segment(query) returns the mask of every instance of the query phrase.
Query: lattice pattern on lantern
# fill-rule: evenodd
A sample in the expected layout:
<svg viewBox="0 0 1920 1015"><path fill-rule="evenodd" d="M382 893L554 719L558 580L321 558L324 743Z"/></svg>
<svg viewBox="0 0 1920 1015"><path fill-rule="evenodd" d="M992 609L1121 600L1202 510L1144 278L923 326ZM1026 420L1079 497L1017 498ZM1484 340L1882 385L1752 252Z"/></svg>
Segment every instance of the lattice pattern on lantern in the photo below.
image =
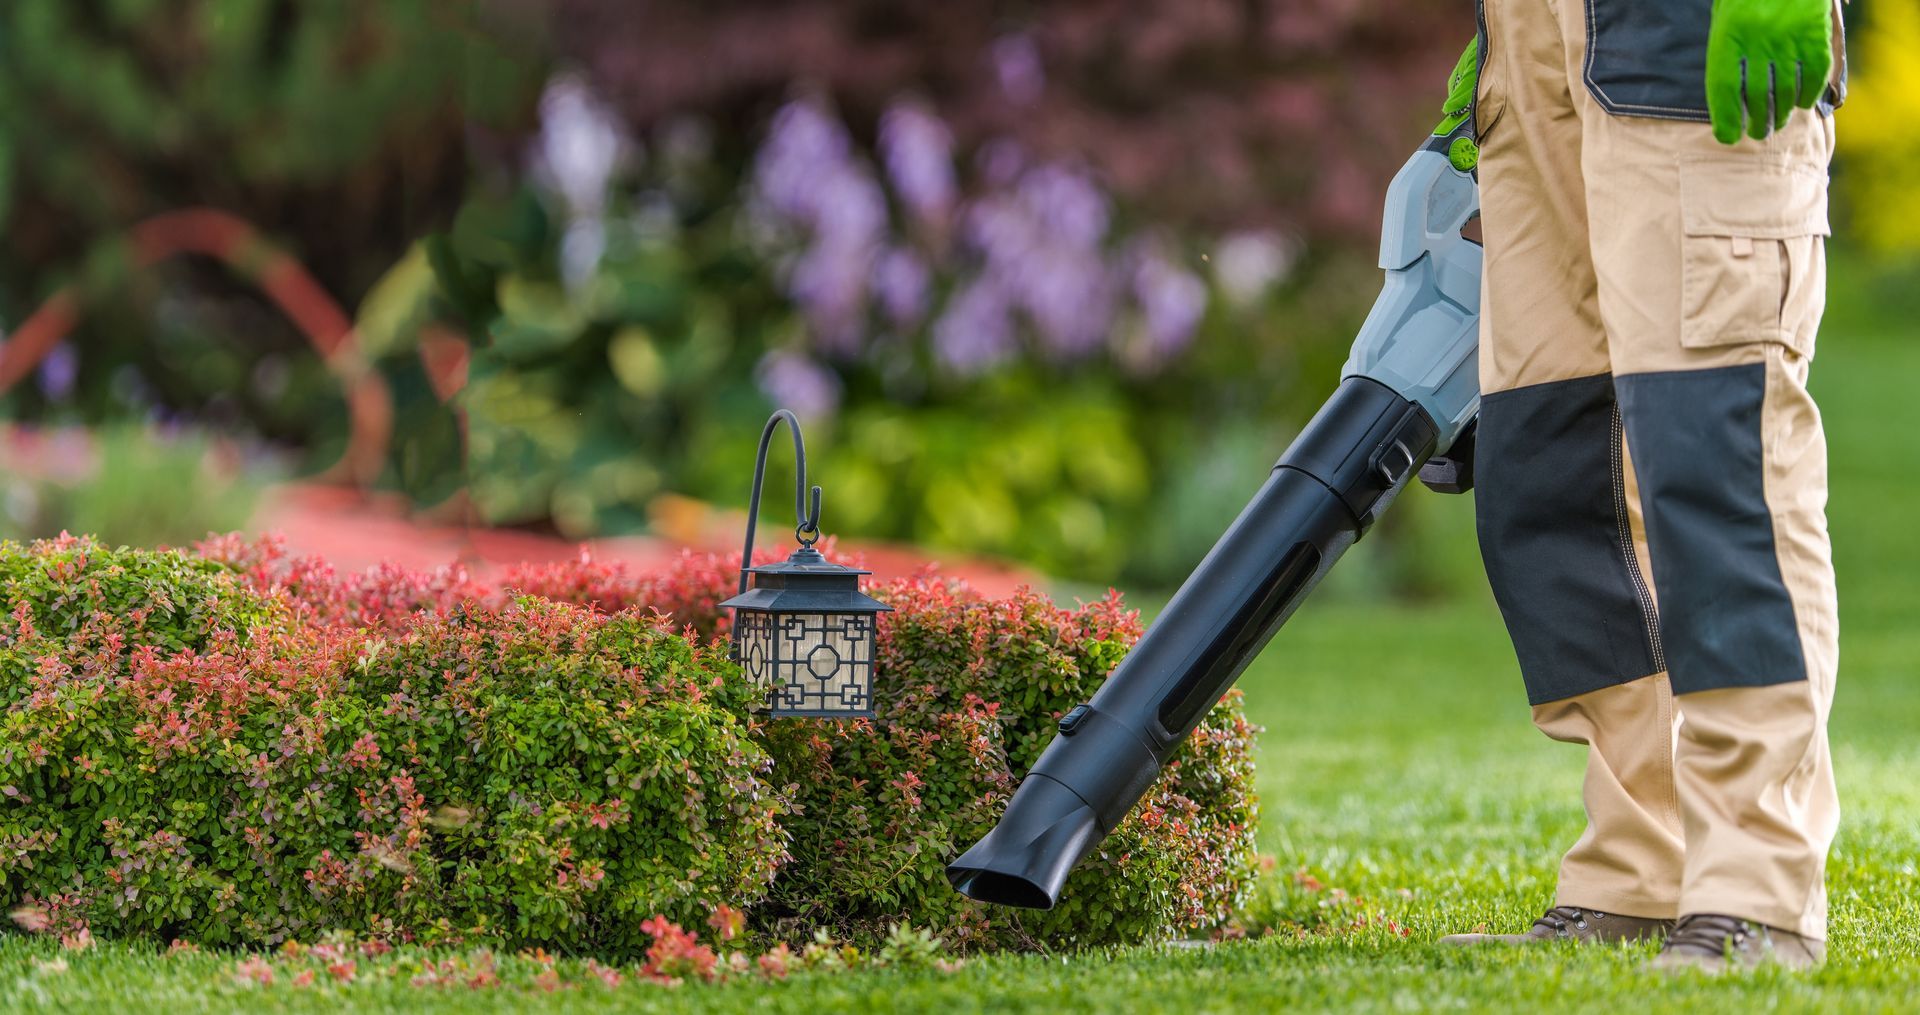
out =
<svg viewBox="0 0 1920 1015"><path fill-rule="evenodd" d="M777 715L842 715L869 711L875 637L873 614L781 613L740 610L734 635L743 668L750 681L769 690L771 711Z"/></svg>

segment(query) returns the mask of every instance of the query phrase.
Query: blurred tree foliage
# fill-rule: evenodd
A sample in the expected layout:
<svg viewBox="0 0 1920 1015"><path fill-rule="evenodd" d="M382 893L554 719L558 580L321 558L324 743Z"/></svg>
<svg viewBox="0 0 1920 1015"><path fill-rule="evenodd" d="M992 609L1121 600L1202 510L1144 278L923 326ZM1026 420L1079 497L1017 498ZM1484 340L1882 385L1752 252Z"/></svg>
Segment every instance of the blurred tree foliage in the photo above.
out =
<svg viewBox="0 0 1920 1015"><path fill-rule="evenodd" d="M629 122L641 130L695 113L736 134L762 122L797 81L827 91L859 132L872 136L881 112L903 93L923 95L967 148L991 137L1012 136L1043 155L1085 158L1123 196L1155 220L1220 230L1264 225L1326 233L1370 245L1378 227L1377 192L1433 118L1452 59L1475 30L1470 3L1421 0L999 0L959 3L846 0L770 3L753 0L555 0L561 50L580 61Z"/></svg>
<svg viewBox="0 0 1920 1015"><path fill-rule="evenodd" d="M620 129L578 125L534 146L536 200L478 201L434 251L435 283L409 268L415 294L462 324L477 347L467 409L472 490L484 517L507 522L545 520L578 535L634 525L657 490L737 503L758 422L772 402L809 416L836 532L1016 557L1064 574L1170 582L1203 553L1334 378L1344 346L1378 283L1369 264L1381 188L1426 123L1449 47L1434 44L1472 31L1466 12L1407 2L908 4L833 0L788 4L557 1L553 38ZM375 317L408 320L398 280ZM542 122L582 120L563 94Z"/></svg>
<svg viewBox="0 0 1920 1015"><path fill-rule="evenodd" d="M0 457L0 538L24 541L58 536L62 531L94 534L106 545L186 546L212 532L231 532L246 525L267 482L278 472L279 464L249 449L193 431L155 433L138 424L116 423L87 432L75 428L50 431L22 443L14 433ZM21 454L39 444L37 456Z"/></svg>
<svg viewBox="0 0 1920 1015"><path fill-rule="evenodd" d="M636 527L654 494L670 491L738 505L759 424L772 403L807 417L834 532L1021 559L1060 574L1161 583L1175 581L1207 548L1262 477L1293 426L1333 383L1349 335L1378 285L1377 271L1356 255L1273 265L1252 289L1212 272L1203 241L1131 216L1073 163L1015 153L1009 172L960 173L948 148L916 144L941 126L910 103L891 106L880 139L856 143L818 95L789 102L753 154L730 157L715 131L681 120L632 137L570 79L549 90L528 190L470 201L453 226L400 264L362 306L362 339L389 357L435 327L455 325L474 343L466 409L469 484L482 518L501 523L549 522L572 536ZM1268 244L1273 258L1292 258L1288 243L1255 232L1220 247ZM929 187L944 167L955 179Z"/></svg>
<svg viewBox="0 0 1920 1015"><path fill-rule="evenodd" d="M84 318L69 347L80 368L74 386L21 385L5 397L15 415L192 414L307 443L316 441L316 420L340 421L337 393L296 332L227 269L195 261L132 272L123 232L149 215L195 205L212 205L252 221L307 265L349 307L419 233L443 224L465 194L475 133L524 109L542 74L538 63L512 57L502 43L526 37L496 28L515 19L510 7L463 0L10 0L0 7L0 225L8 238L0 257L0 320L14 326L60 285L80 281Z"/></svg>
<svg viewBox="0 0 1920 1015"><path fill-rule="evenodd" d="M397 393L391 481L425 504L467 486L486 519L582 535L641 527L649 500L667 490L737 505L759 424L772 403L807 410L835 532L1021 557L1062 574L1175 580L1233 515L1295 426L1332 385L1346 343L1378 285L1370 257L1383 184L1432 118L1436 87L1472 21L1465 5L1399 0L1051 0L1044 2L533 0L13 0L0 9L0 319L15 324L57 285L79 279L87 317L54 370L0 398L15 416L67 418L183 414L300 443L324 459L343 429L334 385L286 324L222 267L189 262L133 273L120 233L149 213L209 203L257 222L357 314L358 333ZM419 352L456 336L472 350L459 420L440 403ZM555 138L531 134L543 82L541 124L574 123ZM575 91L553 88L554 65L580 69ZM1414 524L1407 509L1374 539Z"/></svg>

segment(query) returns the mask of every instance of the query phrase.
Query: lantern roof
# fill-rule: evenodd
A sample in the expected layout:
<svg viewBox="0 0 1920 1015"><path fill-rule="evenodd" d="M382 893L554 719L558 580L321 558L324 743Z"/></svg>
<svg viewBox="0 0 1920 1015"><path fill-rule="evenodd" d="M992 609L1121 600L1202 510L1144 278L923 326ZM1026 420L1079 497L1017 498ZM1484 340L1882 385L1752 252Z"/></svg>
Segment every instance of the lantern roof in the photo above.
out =
<svg viewBox="0 0 1920 1015"><path fill-rule="evenodd" d="M802 546L785 561L748 568L747 573L753 576L753 587L719 605L724 608L787 612L890 612L893 608L859 591L859 578L872 572L832 563L811 546Z"/></svg>

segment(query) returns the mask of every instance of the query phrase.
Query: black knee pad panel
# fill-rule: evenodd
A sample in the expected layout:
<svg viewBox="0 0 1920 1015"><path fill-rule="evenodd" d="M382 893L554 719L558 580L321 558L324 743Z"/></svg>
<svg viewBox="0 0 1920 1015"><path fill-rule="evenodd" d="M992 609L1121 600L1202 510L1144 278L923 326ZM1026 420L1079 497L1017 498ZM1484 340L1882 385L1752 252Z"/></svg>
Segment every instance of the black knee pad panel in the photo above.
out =
<svg viewBox="0 0 1920 1015"><path fill-rule="evenodd" d="M1806 669L1794 608L1776 556L1772 514L1766 501L1762 421L1767 365L1760 363L1715 369L1623 375L1615 381L1645 513L1654 583L1659 592L1662 642L1675 693L1741 686L1763 686L1805 679Z"/></svg>
<svg viewBox="0 0 1920 1015"><path fill-rule="evenodd" d="M1475 469L1477 529L1488 576L1513 641L1531 702L1539 705L1657 673L1653 606L1641 585L1625 511L1613 377L1601 374L1484 395L1478 428Z"/></svg>

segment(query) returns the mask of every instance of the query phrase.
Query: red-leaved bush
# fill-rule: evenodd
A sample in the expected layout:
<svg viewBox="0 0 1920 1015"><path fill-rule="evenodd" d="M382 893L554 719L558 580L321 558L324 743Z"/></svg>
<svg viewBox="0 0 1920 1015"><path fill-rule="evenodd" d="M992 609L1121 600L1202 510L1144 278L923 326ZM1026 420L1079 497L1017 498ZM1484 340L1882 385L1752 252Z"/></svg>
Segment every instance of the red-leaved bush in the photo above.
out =
<svg viewBox="0 0 1920 1015"><path fill-rule="evenodd" d="M662 928L713 919L725 939L746 925L765 939L802 940L818 932L870 942L907 923L966 948L1139 941L1222 922L1246 893L1253 855L1252 730L1232 695L1212 712L1133 814L1073 876L1061 905L1047 914L990 910L950 891L943 864L988 829L1065 709L1089 696L1141 632L1116 595L1070 610L1029 591L998 601L928 576L876 587L896 611L883 617L873 720L765 720L751 714L756 695L714 637L738 573L723 559L689 553L661 573L641 575L591 559L519 569L496 588L455 569L337 574L322 562L288 558L275 543L216 538L188 553L112 550L75 538L0 547L0 704L0 891L37 929L270 944L336 930L400 940L471 938L636 959L661 949Z"/></svg>
<svg viewBox="0 0 1920 1015"><path fill-rule="evenodd" d="M946 882L943 865L991 829L1013 790L1050 740L1059 716L1091 695L1142 632L1136 614L1123 608L1117 594L1072 610L1027 590L1005 600L988 600L954 583L923 577L880 586L876 594L896 609L882 619L875 694L877 719L833 728L794 719L771 723L768 738L778 777L793 783L798 813L786 819L793 861L784 868L761 912L764 922L828 923L857 936L882 932L890 920L909 919L963 945L988 946L1132 943L1217 924L1231 915L1250 883L1256 816L1251 755L1255 729L1245 720L1236 691L1212 711L1130 816L1072 875L1058 907L1042 913L990 908L964 900Z"/></svg>
<svg viewBox="0 0 1920 1015"><path fill-rule="evenodd" d="M874 720L831 724L801 719L770 722L764 737L797 808L784 822L792 855L754 916L761 926L782 934L825 926L860 938L880 934L894 921L909 920L969 947L1133 942L1223 923L1250 887L1257 811L1253 794L1252 728L1236 691L1203 721L1134 812L1073 875L1059 907L1046 913L1021 913L971 904L948 887L943 865L990 829L1015 786L1050 740L1059 715L1089 697L1142 633L1135 613L1124 608L1117 594L1076 609L1062 608L1029 589L1004 600L987 600L956 582L925 576L880 584L872 591L895 609L881 617ZM726 619L717 604L732 593L738 571L722 558L688 553L660 574L639 577L583 557L577 566L549 566L510 577L543 594L590 603L651 606L700 631L724 630Z"/></svg>
<svg viewBox="0 0 1920 1015"><path fill-rule="evenodd" d="M718 605L738 591L738 559L683 550L670 566L653 573L636 573L620 562L598 561L584 548L575 560L559 563L521 565L508 571L501 586L519 593L611 611L633 608L651 609L670 616L675 622L710 637L728 632L731 616ZM765 548L755 551L755 565L784 560L785 553ZM817 548L830 557L837 557L835 540L828 536ZM859 561L841 560L856 567Z"/></svg>
<svg viewBox="0 0 1920 1015"><path fill-rule="evenodd" d="M332 627L391 627L412 622L422 612L442 616L463 605L502 606L508 598L495 588L474 579L463 566L454 563L429 572L414 571L387 563L360 573L341 574L328 562L318 557L289 557L281 540L272 536L252 541L230 534L212 537L195 545L194 556L219 563L239 575L251 589L266 595L280 595L304 624ZM548 597L585 605L587 601L566 597Z"/></svg>
<svg viewBox="0 0 1920 1015"><path fill-rule="evenodd" d="M79 539L0 551L9 622L0 627L0 883L13 906L39 915L50 929L267 944L335 928L417 940L470 936L616 955L643 953L652 939L641 924L655 914L690 923L719 905L757 901L784 857L784 795L766 780L771 761L745 724L749 690L716 644L700 644L645 613L608 614L535 598L430 611L380 626L309 622L324 611L281 588L263 588L206 560L172 552L113 551Z"/></svg>

